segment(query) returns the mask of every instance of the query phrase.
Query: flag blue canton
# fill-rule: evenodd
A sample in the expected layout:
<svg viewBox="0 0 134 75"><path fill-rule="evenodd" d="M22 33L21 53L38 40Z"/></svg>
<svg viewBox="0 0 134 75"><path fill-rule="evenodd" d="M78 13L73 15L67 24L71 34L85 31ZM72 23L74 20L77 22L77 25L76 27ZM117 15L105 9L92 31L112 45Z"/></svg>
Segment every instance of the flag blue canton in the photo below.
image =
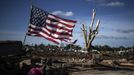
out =
<svg viewBox="0 0 134 75"><path fill-rule="evenodd" d="M41 9L34 7L32 7L31 11L30 24L40 27L41 27L45 26L45 22L48 14L47 12Z"/></svg>

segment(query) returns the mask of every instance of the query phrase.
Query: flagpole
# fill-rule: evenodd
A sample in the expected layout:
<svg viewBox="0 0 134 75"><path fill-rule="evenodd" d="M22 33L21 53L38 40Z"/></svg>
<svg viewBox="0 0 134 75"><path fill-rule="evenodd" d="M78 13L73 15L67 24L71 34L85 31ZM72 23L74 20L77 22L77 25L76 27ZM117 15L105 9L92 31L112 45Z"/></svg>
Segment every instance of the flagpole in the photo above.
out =
<svg viewBox="0 0 134 75"><path fill-rule="evenodd" d="M62 42L61 40L59 45L61 52L62 50L62 46L61 48Z"/></svg>
<svg viewBox="0 0 134 75"><path fill-rule="evenodd" d="M23 41L23 45L25 45L26 40L27 36L27 33L26 33ZM30 9L31 11L31 8L33 4L32 0L29 0L30 5ZM29 12L30 15L30 11L29 10ZM29 18L30 20L30 17ZM28 23L29 25L29 22ZM28 31L28 28L27 29Z"/></svg>
<svg viewBox="0 0 134 75"><path fill-rule="evenodd" d="M26 41L27 34L26 33L23 41L23 45L25 45L25 41Z"/></svg>

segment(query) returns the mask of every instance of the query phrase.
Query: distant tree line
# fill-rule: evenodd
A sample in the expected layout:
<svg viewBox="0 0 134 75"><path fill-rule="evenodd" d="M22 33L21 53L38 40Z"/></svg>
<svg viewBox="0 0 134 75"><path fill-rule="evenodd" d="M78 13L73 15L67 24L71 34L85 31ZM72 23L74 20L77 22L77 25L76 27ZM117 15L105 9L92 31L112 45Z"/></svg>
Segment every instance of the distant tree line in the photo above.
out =
<svg viewBox="0 0 134 75"><path fill-rule="evenodd" d="M100 45L96 45L91 48L94 49L101 51L117 51L121 50L134 49L134 45L133 47L126 47L122 46L116 47L111 47L108 45L104 45L102 46Z"/></svg>
<svg viewBox="0 0 134 75"><path fill-rule="evenodd" d="M69 49L75 50L79 50L83 49L81 46L77 45L69 44L65 46L60 47L56 45L52 45L48 44L49 45L42 44L38 44L40 45L35 44L35 45L30 46L32 45L26 45L29 49L33 49L33 48L37 50L37 49L46 50L60 50L61 48L65 50L71 50ZM100 51L118 51L123 50L134 49L134 45L133 47L126 47L122 46L118 47L112 47L108 45L102 45L104 46L98 45L94 45L96 46L92 46L92 50L93 49Z"/></svg>

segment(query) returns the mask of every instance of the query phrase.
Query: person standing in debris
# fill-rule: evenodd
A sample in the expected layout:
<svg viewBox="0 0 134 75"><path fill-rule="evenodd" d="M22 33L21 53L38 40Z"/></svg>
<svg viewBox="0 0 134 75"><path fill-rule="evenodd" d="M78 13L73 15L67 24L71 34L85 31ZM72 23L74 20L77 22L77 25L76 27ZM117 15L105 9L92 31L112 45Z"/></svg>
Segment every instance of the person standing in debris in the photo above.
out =
<svg viewBox="0 0 134 75"><path fill-rule="evenodd" d="M28 75L44 75L44 66L42 65L37 65L33 67L33 69L32 67L28 73Z"/></svg>

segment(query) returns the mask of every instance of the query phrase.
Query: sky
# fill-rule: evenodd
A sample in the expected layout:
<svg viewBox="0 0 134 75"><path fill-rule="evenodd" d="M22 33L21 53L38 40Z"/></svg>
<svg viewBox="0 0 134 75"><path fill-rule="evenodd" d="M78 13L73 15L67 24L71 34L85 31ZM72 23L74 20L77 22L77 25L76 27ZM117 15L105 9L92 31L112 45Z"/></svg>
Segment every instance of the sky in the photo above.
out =
<svg viewBox="0 0 134 75"><path fill-rule="evenodd" d="M129 47L134 46L134 4L133 6L134 0L1 0L0 5L0 40L4 41L5 40L18 40L23 41L29 24L30 12L30 8L31 4L51 13L63 18L74 20L78 21L77 22L73 32L73 40L78 39L78 40L76 43L76 44L82 46L80 47L84 47L84 42L83 35L81 30L82 24L85 24L88 29L91 21L92 14L92 10L95 9L96 11L95 23L94 25L95 27L97 19L101 19L101 21L98 34L92 43L94 45L108 45L112 47L117 47L122 46ZM42 43L47 45L48 44L53 44L53 43L43 38L35 37L28 36L26 40L26 44L40 44Z"/></svg>

